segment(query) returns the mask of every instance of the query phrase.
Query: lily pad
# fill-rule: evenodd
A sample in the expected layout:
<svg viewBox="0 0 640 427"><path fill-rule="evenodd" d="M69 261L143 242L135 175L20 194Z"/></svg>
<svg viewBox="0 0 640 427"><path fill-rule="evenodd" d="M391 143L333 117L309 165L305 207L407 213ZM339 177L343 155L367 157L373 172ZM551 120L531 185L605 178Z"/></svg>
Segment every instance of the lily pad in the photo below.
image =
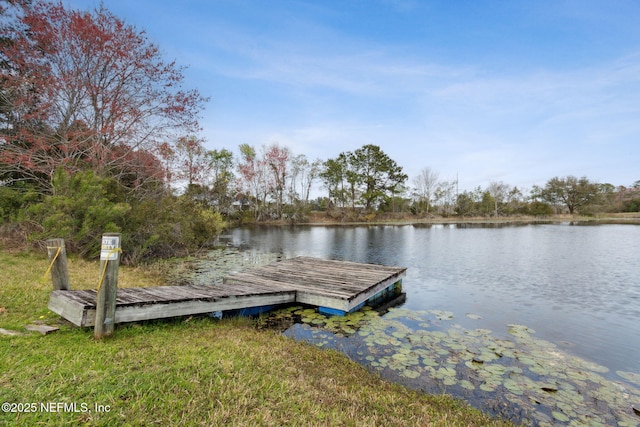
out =
<svg viewBox="0 0 640 427"><path fill-rule="evenodd" d="M418 372L414 370L408 369L406 369L401 372L401 375L405 377L414 379L419 377L421 375L420 372Z"/></svg>
<svg viewBox="0 0 640 427"><path fill-rule="evenodd" d="M628 381L638 385L640 385L640 374L631 372L622 371L618 370L617 372L616 370L616 374L621 377Z"/></svg>
<svg viewBox="0 0 640 427"><path fill-rule="evenodd" d="M462 388L469 390L475 390L475 385L469 381L467 380L461 380L459 384Z"/></svg>
<svg viewBox="0 0 640 427"><path fill-rule="evenodd" d="M511 324L507 326L509 327L508 332L512 335L518 338L530 338L530 334L536 333L534 332L536 331L527 327L527 326L515 324Z"/></svg>
<svg viewBox="0 0 640 427"><path fill-rule="evenodd" d="M447 377L442 381L445 386L452 386L456 384L456 379L452 377Z"/></svg>
<svg viewBox="0 0 640 427"><path fill-rule="evenodd" d="M437 362L433 359L428 357L424 357L423 359L422 357L422 364L425 366L430 367L434 367L438 366L438 362Z"/></svg>
<svg viewBox="0 0 640 427"><path fill-rule="evenodd" d="M437 310L431 310L431 313L435 315L435 317L439 320L453 320L454 316L453 312Z"/></svg>
<svg viewBox="0 0 640 427"><path fill-rule="evenodd" d="M466 347L464 344L455 342L450 342L446 344L450 349L460 351L465 349Z"/></svg>
<svg viewBox="0 0 640 427"><path fill-rule="evenodd" d="M565 415L564 413L557 411L552 411L552 414L553 418L557 420L562 422L566 422L570 421L570 418Z"/></svg>
<svg viewBox="0 0 640 427"><path fill-rule="evenodd" d="M488 351L484 351L479 355L473 358L474 361L485 362L490 362L499 359L500 356L495 353L496 352Z"/></svg>
<svg viewBox="0 0 640 427"><path fill-rule="evenodd" d="M507 372L507 368L505 366L496 364L492 364L485 367L484 366L484 370L492 375L497 376L501 376Z"/></svg>
<svg viewBox="0 0 640 427"><path fill-rule="evenodd" d="M456 372L454 368L450 367L443 367L437 370L437 374L438 376L443 378L450 377L454 377L456 376Z"/></svg>
<svg viewBox="0 0 640 427"><path fill-rule="evenodd" d="M496 391L496 390L499 385L499 383L491 382L485 382L479 386L480 389L486 392L492 392Z"/></svg>
<svg viewBox="0 0 640 427"><path fill-rule="evenodd" d="M510 392L517 395L521 395L523 394L523 390L519 383L513 380L509 379L506 379L503 384L506 389Z"/></svg>

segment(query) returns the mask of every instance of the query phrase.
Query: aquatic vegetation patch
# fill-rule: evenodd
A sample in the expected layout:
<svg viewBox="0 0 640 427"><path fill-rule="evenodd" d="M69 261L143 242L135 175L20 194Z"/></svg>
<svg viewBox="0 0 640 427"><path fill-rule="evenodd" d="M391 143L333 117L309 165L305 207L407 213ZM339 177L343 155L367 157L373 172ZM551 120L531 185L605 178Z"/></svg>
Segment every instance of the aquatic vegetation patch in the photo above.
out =
<svg viewBox="0 0 640 427"><path fill-rule="evenodd" d="M607 368L564 352L551 342L535 338L535 331L524 325L508 325L505 336L499 336L487 329L467 329L453 322L454 313L439 310L417 311L394 309L382 316L370 308L342 317L327 317L310 308L294 307L288 309L288 316L296 316L302 322L287 329L285 335L342 351L351 358L378 372L384 377L430 393L446 393L463 399L482 410L524 424L544 426L559 425L603 425L640 426L640 403L640 374L617 371L615 380ZM471 320L477 317L467 314Z"/></svg>
<svg viewBox="0 0 640 427"><path fill-rule="evenodd" d="M232 247L210 250L205 255L176 262L169 274L169 281L173 284L217 285L222 284L224 277L246 269L266 265L283 258L281 254L270 252L262 252L251 250L244 250Z"/></svg>

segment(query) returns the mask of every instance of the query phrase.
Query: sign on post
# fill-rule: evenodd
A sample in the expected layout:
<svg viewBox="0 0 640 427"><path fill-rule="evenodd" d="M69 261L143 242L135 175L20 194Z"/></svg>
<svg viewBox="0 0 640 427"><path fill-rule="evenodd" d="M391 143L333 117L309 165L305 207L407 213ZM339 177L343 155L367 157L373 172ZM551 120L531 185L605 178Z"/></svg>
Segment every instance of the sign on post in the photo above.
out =
<svg viewBox="0 0 640 427"><path fill-rule="evenodd" d="M117 260L120 247L120 234L105 234L102 238L100 258L101 261L108 261Z"/></svg>

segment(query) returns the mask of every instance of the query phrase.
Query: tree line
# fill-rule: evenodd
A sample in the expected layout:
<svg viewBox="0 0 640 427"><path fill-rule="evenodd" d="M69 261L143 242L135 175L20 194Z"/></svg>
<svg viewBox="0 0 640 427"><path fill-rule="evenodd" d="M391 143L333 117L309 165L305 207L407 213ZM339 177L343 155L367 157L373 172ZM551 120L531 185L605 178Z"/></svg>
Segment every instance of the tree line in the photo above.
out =
<svg viewBox="0 0 640 427"><path fill-rule="evenodd" d="M551 178L542 186L535 185L530 189L519 188L500 181L492 181L484 188L479 186L472 190L458 191L457 180L440 179L439 173L427 166L409 182L408 174L377 145L367 144L353 151L342 152L335 158L310 160L303 154L294 154L286 147L273 143L256 148L248 144L240 145L238 158L228 149L207 151L201 144L181 148L176 158L190 160L176 163L173 168L177 176L190 176L186 192L222 212L227 217L252 221L281 220L300 221L310 211L326 211L328 215L353 220L368 218L380 213L406 213L421 217L433 215L448 216L498 216L521 215L543 216L563 213L588 215L609 212L640 212L640 180L627 187L595 182L585 177L568 176ZM311 189L320 187L324 195L310 200Z"/></svg>
<svg viewBox="0 0 640 427"><path fill-rule="evenodd" d="M412 180L379 146L368 144L330 159L310 159L276 143L256 147L245 143L234 152L226 148L206 150L206 141L198 137L200 113L208 100L196 90L184 87L184 68L163 58L158 47L149 41L144 32L124 22L102 6L92 11L72 10L61 3L41 0L1 0L0 5L0 215L4 228L35 242L51 237L65 237L70 250L88 256L96 256L100 234L107 231L123 232L123 246L129 248L123 261L133 263L149 258L175 255L205 245L229 223L272 221L300 222L312 210L320 210L339 220L365 220L390 211L423 217L433 215L453 216L546 215L559 212L640 211L640 181L626 187L594 183L584 177L556 177L527 191L498 181L472 191L458 192L457 180L442 180L434 169L426 168ZM324 195L311 199L313 189L321 188Z"/></svg>

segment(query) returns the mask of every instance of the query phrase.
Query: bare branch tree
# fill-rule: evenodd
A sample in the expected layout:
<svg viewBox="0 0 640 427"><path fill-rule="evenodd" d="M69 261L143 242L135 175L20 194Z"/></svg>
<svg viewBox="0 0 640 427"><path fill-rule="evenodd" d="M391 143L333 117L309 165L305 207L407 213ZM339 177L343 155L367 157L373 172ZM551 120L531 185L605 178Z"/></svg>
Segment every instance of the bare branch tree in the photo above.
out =
<svg viewBox="0 0 640 427"><path fill-rule="evenodd" d="M487 188L487 190L494 200L494 216L498 216L498 209L500 204L503 203L509 191L509 186L501 181L497 182L496 181L492 181Z"/></svg>
<svg viewBox="0 0 640 427"><path fill-rule="evenodd" d="M423 168L420 173L420 174L413 179L414 189L417 200L420 205L424 204L426 207L426 212L428 215L434 193L439 183L439 174L428 167Z"/></svg>

